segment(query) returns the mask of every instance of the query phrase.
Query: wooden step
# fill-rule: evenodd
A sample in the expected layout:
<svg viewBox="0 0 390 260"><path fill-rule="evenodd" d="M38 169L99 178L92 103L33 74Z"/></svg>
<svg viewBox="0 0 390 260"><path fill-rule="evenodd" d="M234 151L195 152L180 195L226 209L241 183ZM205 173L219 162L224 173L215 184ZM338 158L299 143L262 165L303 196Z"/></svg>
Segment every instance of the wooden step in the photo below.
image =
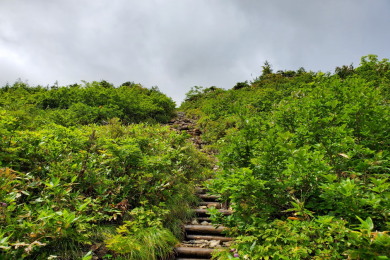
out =
<svg viewBox="0 0 390 260"><path fill-rule="evenodd" d="M234 239L230 237L219 236L201 235L187 235L186 238L190 240L218 240L222 242L226 242L231 241Z"/></svg>
<svg viewBox="0 0 390 260"><path fill-rule="evenodd" d="M215 201L221 197L218 195L202 194L198 194L199 195L197 196L205 201Z"/></svg>
<svg viewBox="0 0 390 260"><path fill-rule="evenodd" d="M200 202L199 205L200 206L206 206L208 208L214 207L218 209L220 209L222 206L223 205L219 202L212 202L208 201L210 202L202 201L204 202Z"/></svg>
<svg viewBox="0 0 390 260"><path fill-rule="evenodd" d="M176 258L176 260L201 260L210 259L208 257L206 258L183 258L179 257L181 258Z"/></svg>
<svg viewBox="0 0 390 260"><path fill-rule="evenodd" d="M208 211L208 209L194 209L195 213L200 216L201 215L210 215ZM217 210L224 215L227 216L225 215L230 215L232 214L232 210L221 209Z"/></svg>
<svg viewBox="0 0 390 260"><path fill-rule="evenodd" d="M211 222L211 219L208 217L197 217L196 220L200 223L204 221L209 222Z"/></svg>
<svg viewBox="0 0 390 260"><path fill-rule="evenodd" d="M219 234L223 231L228 229L227 228L223 226L215 227L212 225L184 225L184 228L186 232L202 233L213 234Z"/></svg>
<svg viewBox="0 0 390 260"><path fill-rule="evenodd" d="M175 250L176 254L180 256L186 256L201 257L211 257L211 255L214 250L215 249L206 248L188 247L176 247Z"/></svg>
<svg viewBox="0 0 390 260"><path fill-rule="evenodd" d="M205 194L207 191L205 188L197 187L195 189L195 193L198 194Z"/></svg>

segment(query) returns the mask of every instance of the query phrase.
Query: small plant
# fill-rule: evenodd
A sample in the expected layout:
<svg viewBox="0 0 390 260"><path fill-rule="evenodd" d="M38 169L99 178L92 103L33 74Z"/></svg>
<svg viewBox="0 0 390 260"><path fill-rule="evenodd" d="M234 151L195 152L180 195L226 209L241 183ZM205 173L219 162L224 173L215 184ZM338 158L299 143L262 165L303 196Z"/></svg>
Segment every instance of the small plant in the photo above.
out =
<svg viewBox="0 0 390 260"><path fill-rule="evenodd" d="M355 230L350 230L349 236L351 245L351 249L348 250L344 253L351 259L388 259L390 256L390 238L389 231L385 231L381 232L377 231L373 231L374 229L374 224L371 218L369 217L365 220L364 220L357 216L358 220L360 221L360 225L357 226Z"/></svg>
<svg viewBox="0 0 390 260"><path fill-rule="evenodd" d="M172 252L173 246L178 242L175 236L167 229L163 227L160 215L161 215L152 210L147 210L142 207L133 209L130 213L132 220L130 221L125 221L125 224L117 228L117 234L106 240L107 248L119 255L124 256L129 259L152 260L168 257ZM164 212L164 211L155 207L154 210L158 210Z"/></svg>

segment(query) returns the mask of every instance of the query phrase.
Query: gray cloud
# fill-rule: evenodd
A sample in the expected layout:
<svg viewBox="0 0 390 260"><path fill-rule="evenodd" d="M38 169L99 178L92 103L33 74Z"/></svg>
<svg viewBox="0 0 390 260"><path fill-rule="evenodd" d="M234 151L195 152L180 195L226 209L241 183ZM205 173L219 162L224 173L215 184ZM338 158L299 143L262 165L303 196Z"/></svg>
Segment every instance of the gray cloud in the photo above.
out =
<svg viewBox="0 0 390 260"><path fill-rule="evenodd" d="M25 0L16 1L2 0L0 6L0 84L13 83L18 77L33 84L47 85L58 81L62 85L70 84L84 80L91 81L104 79L118 85L126 81L139 82L148 87L157 85L164 92L179 102L193 85L214 86L229 88L239 81L249 80L259 75L262 63L268 59L275 69L297 69L302 66L311 70L332 71L335 66L353 63L357 66L361 56L371 53L378 54L381 58L390 57L389 43L390 4L387 0L367 1L342 0L317 1L303 0L293 1L223 0L205 1L175 0L116 1L98 0L61 0L57 1L37 0L33 1Z"/></svg>

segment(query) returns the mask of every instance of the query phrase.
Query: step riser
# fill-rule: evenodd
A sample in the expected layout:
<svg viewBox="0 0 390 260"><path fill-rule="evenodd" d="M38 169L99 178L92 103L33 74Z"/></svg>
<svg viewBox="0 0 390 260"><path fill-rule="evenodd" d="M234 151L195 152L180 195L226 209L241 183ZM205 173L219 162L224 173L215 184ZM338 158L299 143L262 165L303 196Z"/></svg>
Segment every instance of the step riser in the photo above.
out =
<svg viewBox="0 0 390 260"><path fill-rule="evenodd" d="M211 219L208 217L198 217L195 219L199 222L204 222L202 221L211 222Z"/></svg>
<svg viewBox="0 0 390 260"><path fill-rule="evenodd" d="M196 215L200 217L203 216L208 216L210 215L207 209L196 209L194 210L196 214ZM219 209L221 210L217 210L221 213L226 216L232 214L232 212L233 211L229 210Z"/></svg>
<svg viewBox="0 0 390 260"><path fill-rule="evenodd" d="M218 202L200 202L199 205L202 206L206 206L208 208L214 207L215 208L220 209L222 208L222 204Z"/></svg>
<svg viewBox="0 0 390 260"><path fill-rule="evenodd" d="M211 257L211 255L214 250L214 249L199 248L193 247L180 247L176 248L177 255L181 257L183 256L190 257Z"/></svg>
<svg viewBox="0 0 390 260"><path fill-rule="evenodd" d="M195 193L199 195L200 194L206 194L207 190L203 188L198 187L196 188L195 189Z"/></svg>
<svg viewBox="0 0 390 260"><path fill-rule="evenodd" d="M176 258L176 260L203 260L208 259L210 258Z"/></svg>
<svg viewBox="0 0 390 260"><path fill-rule="evenodd" d="M217 228L211 225L185 225L184 228L187 233L199 233L206 234L204 233L215 234L220 234L228 228L221 226Z"/></svg>
<svg viewBox="0 0 390 260"><path fill-rule="evenodd" d="M202 200L199 204L200 208L194 209L196 216L196 221L192 221L192 224L185 225L184 228L186 235L186 242L184 241L182 245L175 248L176 260L200 260L211 259L211 255L214 250L220 250L216 248L216 243L220 246L225 246L225 243L232 241L233 239L224 235L223 232L228 229L222 226L216 227L210 224L209 226L207 223L199 224L205 221L209 223L211 222L209 215L208 208L215 208L225 216L232 214L232 211L226 209L226 204L219 202L220 196L207 194L207 189L198 187L196 190L196 194Z"/></svg>
<svg viewBox="0 0 390 260"><path fill-rule="evenodd" d="M187 235L186 238L190 240L217 240L222 242L226 242L234 240L233 239L229 237L219 236L200 235L199 235Z"/></svg>
<svg viewBox="0 0 390 260"><path fill-rule="evenodd" d="M202 194L198 194L198 197L204 201L209 202L218 202L218 200L220 197L221 196L214 195Z"/></svg>

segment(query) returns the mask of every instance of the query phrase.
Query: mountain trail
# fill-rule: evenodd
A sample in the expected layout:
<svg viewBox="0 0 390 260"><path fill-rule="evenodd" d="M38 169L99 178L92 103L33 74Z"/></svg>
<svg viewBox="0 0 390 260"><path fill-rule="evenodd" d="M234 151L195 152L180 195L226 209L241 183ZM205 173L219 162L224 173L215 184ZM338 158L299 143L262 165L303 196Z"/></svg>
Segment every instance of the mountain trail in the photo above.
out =
<svg viewBox="0 0 390 260"><path fill-rule="evenodd" d="M210 218L209 209L213 208L217 210L225 216L232 214L231 210L226 203L223 203L219 200L220 196L215 194L210 194L208 190L200 184L196 189L196 194L200 200L197 206L193 209L195 216L194 218L183 226L185 237L183 241L174 248L175 260L199 260L210 259L213 251L229 247L234 238L228 237L224 234L227 228L218 223L212 223ZM197 126L195 120L187 118L184 112L178 112L177 117L169 122L169 125L177 131L185 131L191 136L190 139L201 152L205 144L201 138L202 131ZM218 169L215 165L214 170Z"/></svg>

